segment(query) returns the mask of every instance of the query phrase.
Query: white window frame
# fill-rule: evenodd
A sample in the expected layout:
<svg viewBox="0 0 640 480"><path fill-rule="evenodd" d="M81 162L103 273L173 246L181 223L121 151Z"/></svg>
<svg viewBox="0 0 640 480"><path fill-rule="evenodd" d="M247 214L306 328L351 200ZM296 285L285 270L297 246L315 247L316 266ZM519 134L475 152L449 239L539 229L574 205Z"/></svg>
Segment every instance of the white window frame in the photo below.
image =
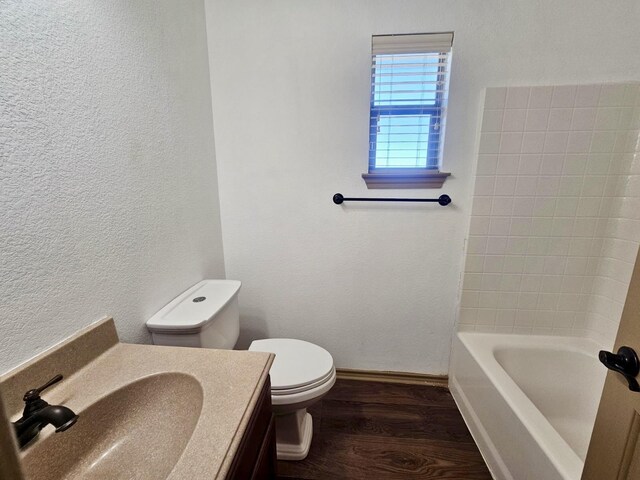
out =
<svg viewBox="0 0 640 480"><path fill-rule="evenodd" d="M453 32L444 33L393 35L378 35L372 37L372 53L369 136L369 172L362 175L368 188L440 188L450 173L440 171L444 141L446 112L448 97L448 86L450 74L450 61L453 38ZM437 92L433 104L422 103L411 105L404 102L400 105L380 105L375 102L376 83L382 77L376 73L376 61L378 54L391 58L390 55L422 54L436 56L443 59L443 67L440 66L435 89L430 92L424 84L425 93ZM425 148L425 166L410 166L397 168L381 167L376 164L376 152L381 119L389 119L398 118L429 117L429 129L426 138L426 146L415 146L420 150Z"/></svg>

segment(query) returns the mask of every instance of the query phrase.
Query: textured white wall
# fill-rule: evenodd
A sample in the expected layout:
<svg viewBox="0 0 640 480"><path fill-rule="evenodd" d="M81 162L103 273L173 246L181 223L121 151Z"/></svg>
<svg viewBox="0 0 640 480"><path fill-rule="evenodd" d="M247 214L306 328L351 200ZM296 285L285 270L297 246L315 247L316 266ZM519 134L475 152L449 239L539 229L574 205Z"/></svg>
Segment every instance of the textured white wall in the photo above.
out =
<svg viewBox="0 0 640 480"><path fill-rule="evenodd" d="M145 320L170 299L203 277L224 276L217 194L204 8L201 1L148 0L138 1L15 1L2 1L0 8L0 297L0 372L7 370L104 315L114 315L122 340L147 343L150 338L144 326Z"/></svg>
<svg viewBox="0 0 640 480"><path fill-rule="evenodd" d="M244 281L241 300L245 341L256 336L291 336L314 341L330 350L340 367L446 373L455 315L464 242L467 233L482 93L486 86L569 84L637 79L640 74L638 50L640 6L635 0L510 1L373 0L299 2L294 0L244 1L206 0L207 20L226 270L228 277ZM454 174L442 190L452 196L454 204L446 209L431 205L333 205L330 197L336 192L354 196L393 195L431 196L442 191L368 191L360 176L367 168L370 49L371 34L452 31L455 35L444 169Z"/></svg>

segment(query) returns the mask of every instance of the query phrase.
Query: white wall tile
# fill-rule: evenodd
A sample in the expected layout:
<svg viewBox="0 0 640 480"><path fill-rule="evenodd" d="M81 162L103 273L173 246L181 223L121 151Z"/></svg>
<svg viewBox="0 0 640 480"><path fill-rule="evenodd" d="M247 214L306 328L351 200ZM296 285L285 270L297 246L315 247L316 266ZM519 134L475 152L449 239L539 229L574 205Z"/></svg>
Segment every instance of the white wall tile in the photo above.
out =
<svg viewBox="0 0 640 480"><path fill-rule="evenodd" d="M555 293L539 293L538 298L537 309L542 310L556 310L558 302L559 294ZM552 325L553 316L551 318L551 323Z"/></svg>
<svg viewBox="0 0 640 480"><path fill-rule="evenodd" d="M600 93L601 85L582 85L578 87L575 99L575 107L594 107L598 105Z"/></svg>
<svg viewBox="0 0 640 480"><path fill-rule="evenodd" d="M509 237L508 239L507 248L506 252L510 254L519 255L523 255L523 256L527 253L528 243L528 238Z"/></svg>
<svg viewBox="0 0 640 480"><path fill-rule="evenodd" d="M538 175L542 161L542 157L541 154L520 154L520 161L518 171L517 173L520 175Z"/></svg>
<svg viewBox="0 0 640 480"><path fill-rule="evenodd" d="M577 212L580 198L576 197L565 197L557 200L556 205L555 215L559 217L574 217Z"/></svg>
<svg viewBox="0 0 640 480"><path fill-rule="evenodd" d="M554 87L552 96L551 107L573 107L575 102L575 98L577 89L577 86L557 86L559 87Z"/></svg>
<svg viewBox="0 0 640 480"><path fill-rule="evenodd" d="M491 215L492 206L493 200L493 196L475 196L472 207L472 215L476 216L485 215Z"/></svg>
<svg viewBox="0 0 640 480"><path fill-rule="evenodd" d="M592 237L594 236L597 220L593 218L576 218L574 224L573 235L579 237Z"/></svg>
<svg viewBox="0 0 640 480"><path fill-rule="evenodd" d="M516 312L516 317L515 321L514 332L516 331L516 327L530 327L527 329L527 333L531 333L530 329L535 323L536 316L535 315L535 311L531 310L518 309Z"/></svg>
<svg viewBox="0 0 640 480"><path fill-rule="evenodd" d="M478 301L479 293L476 291L463 291L461 296L460 303L461 307L466 308L471 308L478 307Z"/></svg>
<svg viewBox="0 0 640 480"><path fill-rule="evenodd" d="M504 273L501 277L500 290L504 292L517 292L519 291L522 278L522 275L518 274L510 274Z"/></svg>
<svg viewBox="0 0 640 480"><path fill-rule="evenodd" d="M495 175L498 164L498 156L494 154L490 155L478 155L478 167L476 171L476 175Z"/></svg>
<svg viewBox="0 0 640 480"><path fill-rule="evenodd" d="M584 174L586 168L587 162L587 155L583 154L567 154L565 157L562 172L562 174L567 175L580 175Z"/></svg>
<svg viewBox="0 0 640 480"><path fill-rule="evenodd" d="M511 219L509 235L512 236L529 236L531 233L532 219L527 217L515 217Z"/></svg>
<svg viewBox="0 0 640 480"><path fill-rule="evenodd" d="M620 116L621 112L621 108L611 107L601 108L597 109L597 112L594 129L597 130L617 130L619 127L618 123Z"/></svg>
<svg viewBox="0 0 640 480"><path fill-rule="evenodd" d="M521 292L519 295L518 304L518 308L521 309L533 310L536 308L538 300L538 295L537 290L533 292Z"/></svg>
<svg viewBox="0 0 640 480"><path fill-rule="evenodd" d="M525 257L521 255L507 255L504 260L503 273L522 273L524 269Z"/></svg>
<svg viewBox="0 0 640 480"><path fill-rule="evenodd" d="M546 131L549 119L550 109L531 109L526 111L527 113L525 127L524 131L530 132L539 131Z"/></svg>
<svg viewBox="0 0 640 480"><path fill-rule="evenodd" d="M497 176L495 180L495 184L494 195L503 196L509 196L514 194L515 190L517 177L515 176ZM604 183L603 186L604 189Z"/></svg>
<svg viewBox="0 0 640 480"><path fill-rule="evenodd" d="M493 109L491 110L485 110L483 115L482 128L482 132L486 133L493 132L501 132L503 124L504 109Z"/></svg>
<svg viewBox="0 0 640 480"><path fill-rule="evenodd" d="M463 281L463 291L476 290L480 290L482 287L481 279L482 281L482 274L476 273L465 273Z"/></svg>
<svg viewBox="0 0 640 480"><path fill-rule="evenodd" d="M510 109L504 110L503 122L502 129L503 132L520 132L524 131L525 122L527 118L527 110L523 108L524 109Z"/></svg>
<svg viewBox="0 0 640 480"><path fill-rule="evenodd" d="M501 135L501 140L499 149L499 153L504 154L520 153L522 148L523 134L519 132L503 132ZM615 143L615 136L613 140Z"/></svg>
<svg viewBox="0 0 640 480"><path fill-rule="evenodd" d="M497 154L499 151L501 137L499 133L482 133L480 139L479 154Z"/></svg>
<svg viewBox="0 0 640 480"><path fill-rule="evenodd" d="M504 327L508 326L512 327L515 323L515 319L516 309L504 309L499 311L498 309L495 322L496 326L500 326Z"/></svg>
<svg viewBox="0 0 640 480"><path fill-rule="evenodd" d="M512 219L511 218L497 217L491 217L489 223L489 234L499 236L505 236L509 234L510 227Z"/></svg>
<svg viewBox="0 0 640 480"><path fill-rule="evenodd" d="M544 273L544 257L525 257L524 268L524 273L530 274L535 273Z"/></svg>
<svg viewBox="0 0 640 480"><path fill-rule="evenodd" d="M477 314L477 326L489 325L493 325L495 323L496 313L496 309L478 309Z"/></svg>
<svg viewBox="0 0 640 480"><path fill-rule="evenodd" d="M486 247L486 254L495 254L502 255L506 253L506 250L508 237L490 236L492 237L488 237Z"/></svg>
<svg viewBox="0 0 640 480"><path fill-rule="evenodd" d="M587 154L590 150L593 134L589 131L573 131L569 134L567 142L566 151L569 154Z"/></svg>
<svg viewBox="0 0 640 480"><path fill-rule="evenodd" d="M546 237L550 236L551 234L553 223L553 218L549 217L533 217L531 220L531 236ZM556 213L558 208L557 205L561 202L557 201L556 204Z"/></svg>
<svg viewBox="0 0 640 480"><path fill-rule="evenodd" d="M555 208L557 200L554 198L537 197L535 201L534 210L534 215L540 217L550 217L554 216Z"/></svg>
<svg viewBox="0 0 640 480"><path fill-rule="evenodd" d="M565 196L576 197L580 195L582 190L583 178L582 176L570 176L562 176L560 181L559 196L561 197Z"/></svg>
<svg viewBox="0 0 640 480"><path fill-rule="evenodd" d="M490 273L483 273L481 280L481 290L488 291L498 291L500 287L501 278L501 274L497 273L496 274Z"/></svg>
<svg viewBox="0 0 640 480"><path fill-rule="evenodd" d="M551 101L553 93L553 87L546 86L544 87L532 87L530 91L530 95L528 108L531 109L547 108L551 106Z"/></svg>
<svg viewBox="0 0 640 480"><path fill-rule="evenodd" d="M485 95L485 109L503 109L505 106L507 88L487 88Z"/></svg>
<svg viewBox="0 0 640 480"><path fill-rule="evenodd" d="M595 196L600 197L603 195L605 185L607 180L606 176L600 175L585 175L583 181L583 185L581 193L582 196L587 196L591 197Z"/></svg>
<svg viewBox="0 0 640 480"><path fill-rule="evenodd" d="M478 308L496 308L498 296L496 292L486 291L480 291L478 298Z"/></svg>
<svg viewBox="0 0 640 480"><path fill-rule="evenodd" d="M570 129L574 110L573 108L552 108L549 115L548 124L548 131L565 131Z"/></svg>
<svg viewBox="0 0 640 480"><path fill-rule="evenodd" d="M475 325L477 317L477 308L461 308L460 311L459 320L460 324L467 325Z"/></svg>
<svg viewBox="0 0 640 480"><path fill-rule="evenodd" d="M481 134L460 312L460 328L476 331L589 336L604 341L613 341L640 240L640 91L638 84L542 87L487 88Z"/></svg>
<svg viewBox="0 0 640 480"><path fill-rule="evenodd" d="M479 273L483 272L484 263L484 259L485 259L484 255L476 255L468 254L466 259L465 266L465 271L468 272Z"/></svg>
<svg viewBox="0 0 640 480"><path fill-rule="evenodd" d="M516 182L515 195L520 196L535 196L537 189L538 178L534 176L518 176Z"/></svg>
<svg viewBox="0 0 640 480"><path fill-rule="evenodd" d="M567 145L569 134L566 132L559 132L547 131L545 137L543 153L565 153Z"/></svg>
<svg viewBox="0 0 640 480"><path fill-rule="evenodd" d="M477 236L473 235L475 236L470 236L468 241L467 252L470 254L482 254L486 253L487 243L487 236Z"/></svg>
<svg viewBox="0 0 640 480"><path fill-rule="evenodd" d="M520 109L526 109L529 104L530 87L511 87L507 89L506 102L506 108L509 109L517 108Z"/></svg>
<svg viewBox="0 0 640 480"><path fill-rule="evenodd" d="M537 294L541 290L542 282L542 275L530 275L523 275L521 279L520 288L520 292L532 292ZM520 308L533 308L536 306L532 304L528 306L522 305L519 295L518 306Z"/></svg>
<svg viewBox="0 0 640 480"><path fill-rule="evenodd" d="M513 200L513 206L512 215L517 216L529 216L533 214L533 210L535 205L535 197L524 196L522 197L515 197ZM533 189L534 193L536 188L534 185Z"/></svg>
<svg viewBox="0 0 640 480"><path fill-rule="evenodd" d="M574 230L574 226L576 219L568 217L563 218L561 217L557 217L553 219L551 234L552 237L563 237L568 238L572 236ZM549 253L551 253L551 245L556 239L550 238L550 244ZM567 244L567 252L568 250L568 242Z"/></svg>
<svg viewBox="0 0 640 480"><path fill-rule="evenodd" d="M514 198L506 197L493 197L492 203L491 210L490 214L494 216L513 216L513 210Z"/></svg>
<svg viewBox="0 0 640 480"><path fill-rule="evenodd" d="M557 196L558 191L560 182L560 178L557 176L540 176L538 179L536 195L539 196ZM552 162L551 165L553 166L562 165L562 161L558 162ZM544 169L544 163L543 166Z"/></svg>
<svg viewBox="0 0 640 480"><path fill-rule="evenodd" d="M531 237L528 239L527 254L530 255L546 255L548 250L549 238L543 237Z"/></svg>
<svg viewBox="0 0 640 480"><path fill-rule="evenodd" d="M587 162L586 166L585 173L593 175L603 175L608 173L610 168L612 158L611 154L592 154L587 157Z"/></svg>
<svg viewBox="0 0 640 480"><path fill-rule="evenodd" d="M544 270L543 272L547 275L562 275L564 272L567 259L563 257L559 256L552 256L550 255L545 257L544 264Z"/></svg>
<svg viewBox="0 0 640 480"><path fill-rule="evenodd" d="M616 131L597 131L593 133L590 150L591 153L604 153L613 152L616 138Z"/></svg>
<svg viewBox="0 0 640 480"><path fill-rule="evenodd" d="M607 84L606 85L602 85L600 93L599 101L598 105L601 107L618 106L623 106L625 101L625 84Z"/></svg>
<svg viewBox="0 0 640 480"><path fill-rule="evenodd" d="M517 175L519 170L520 162L520 155L516 154L502 154L498 156L497 163L497 175Z"/></svg>
<svg viewBox="0 0 640 480"><path fill-rule="evenodd" d="M573 113L570 129L576 131L591 131L595 125L595 121L597 110L596 108L574 108Z"/></svg>
<svg viewBox="0 0 640 480"><path fill-rule="evenodd" d="M474 192L476 196L489 196L494 194L494 192L496 177L494 176L477 176L476 179L475 192Z"/></svg>
<svg viewBox="0 0 640 480"><path fill-rule="evenodd" d="M470 235L484 235L488 234L490 217L485 217L479 216L481 217L472 217L470 224Z"/></svg>
<svg viewBox="0 0 640 480"><path fill-rule="evenodd" d="M544 275L541 288L541 292L546 293L557 293L561 291L562 279L562 275Z"/></svg>
<svg viewBox="0 0 640 480"><path fill-rule="evenodd" d="M565 159L565 155L561 154L543 154L542 158L542 162L539 173L543 176L548 175L558 175L562 173L564 163Z"/></svg>
<svg viewBox="0 0 640 480"><path fill-rule="evenodd" d="M521 153L525 154L529 154L542 153L544 148L545 138L545 132L524 132L522 138Z"/></svg>

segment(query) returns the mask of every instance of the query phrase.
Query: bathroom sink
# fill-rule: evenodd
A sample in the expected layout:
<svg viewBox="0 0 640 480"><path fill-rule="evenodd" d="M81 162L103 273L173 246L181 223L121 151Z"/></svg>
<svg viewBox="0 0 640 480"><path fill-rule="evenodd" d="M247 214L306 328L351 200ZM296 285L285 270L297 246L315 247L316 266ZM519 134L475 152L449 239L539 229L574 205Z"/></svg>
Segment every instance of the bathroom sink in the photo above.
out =
<svg viewBox="0 0 640 480"><path fill-rule="evenodd" d="M62 433L43 435L24 451L23 466L27 479L45 479L58 478L73 479L166 478L172 470L188 443L200 416L203 400L203 391L200 382L190 375L182 373L162 373L143 378L111 392L78 412L79 418L75 425Z"/></svg>

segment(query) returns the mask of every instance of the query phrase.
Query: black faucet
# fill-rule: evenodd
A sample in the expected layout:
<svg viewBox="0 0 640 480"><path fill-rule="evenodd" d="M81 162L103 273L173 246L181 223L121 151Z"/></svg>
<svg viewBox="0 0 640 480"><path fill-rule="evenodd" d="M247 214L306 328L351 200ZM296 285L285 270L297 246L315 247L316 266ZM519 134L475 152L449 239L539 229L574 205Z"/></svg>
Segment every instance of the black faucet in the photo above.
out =
<svg viewBox="0 0 640 480"><path fill-rule="evenodd" d="M63 379L63 375L56 375L44 385L38 388L30 390L24 394L25 405L22 418L13 423L15 432L20 448L23 448L38 435L41 429L50 424L56 427L56 432L61 432L66 430L77 422L78 415L68 408L64 406L49 405L48 403L40 398L40 393L54 384Z"/></svg>

